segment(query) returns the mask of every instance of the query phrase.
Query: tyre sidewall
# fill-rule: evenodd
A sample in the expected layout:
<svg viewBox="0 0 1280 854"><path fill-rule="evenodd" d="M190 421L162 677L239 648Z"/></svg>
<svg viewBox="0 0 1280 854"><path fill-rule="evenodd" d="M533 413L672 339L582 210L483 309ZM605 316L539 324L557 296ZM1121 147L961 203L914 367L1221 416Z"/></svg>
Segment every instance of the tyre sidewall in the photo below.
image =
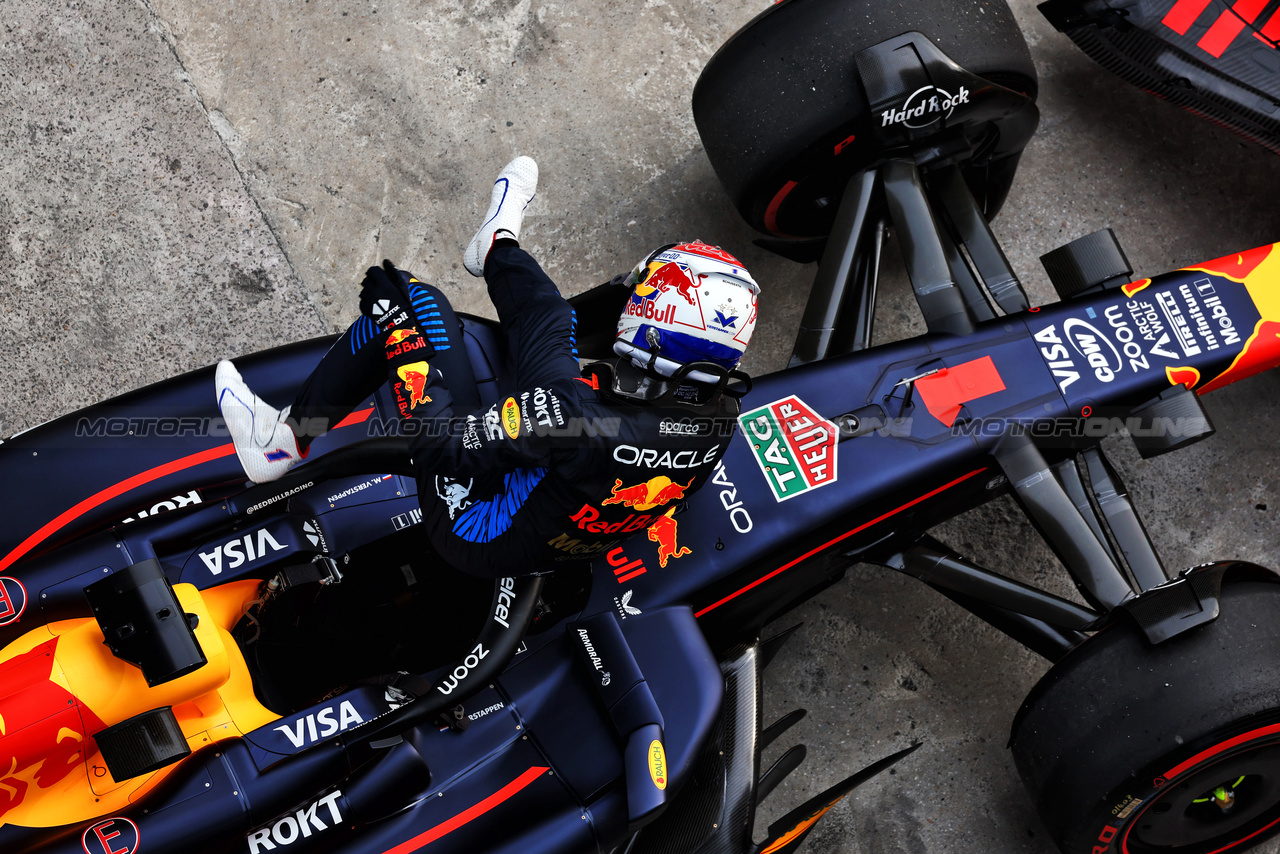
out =
<svg viewBox="0 0 1280 854"><path fill-rule="evenodd" d="M1015 723L1011 741L1015 762L1051 835L1067 853L1103 854L1121 850L1127 832L1155 797L1193 772L1190 768L1170 780L1163 778L1172 768L1241 734L1275 722L1280 705L1280 681L1275 678L1280 655L1280 584L1241 581L1223 586L1219 619L1152 647L1137 628L1123 618L1076 649L1054 667L1029 696ZM1204 761L1213 763L1248 747L1239 744Z"/></svg>

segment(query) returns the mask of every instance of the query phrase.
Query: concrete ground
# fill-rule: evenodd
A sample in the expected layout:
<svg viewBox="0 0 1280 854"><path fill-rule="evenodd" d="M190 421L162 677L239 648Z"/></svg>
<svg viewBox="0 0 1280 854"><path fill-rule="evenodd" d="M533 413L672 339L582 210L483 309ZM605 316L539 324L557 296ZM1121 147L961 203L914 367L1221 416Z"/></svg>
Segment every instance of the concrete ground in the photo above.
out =
<svg viewBox="0 0 1280 854"><path fill-rule="evenodd" d="M726 38L768 4L762 0L650 0L632 5L516 0L335 0L325 3L168 0L3 0L0 14L0 436L154 380L252 350L337 330L354 318L363 268L387 256L441 287L460 309L489 313L482 290L460 266L461 251L483 213L493 175L516 153L537 157L543 177L523 241L569 293L599 283L674 236L698 237L737 252L765 288L762 322L747 367L758 374L784 366L814 269L764 254L729 205L702 153L689 110L689 94L703 64ZM766 675L768 718L800 705L811 712L766 758L801 740L811 757L766 803L759 827L874 758L919 739L925 748L829 814L807 844L811 852L1051 852L1005 750L1009 721L1044 664L994 631L908 579L860 566L845 581L793 615L806 624ZM1280 159L1112 78L1042 20L1030 0L1013 0L1041 76L1041 127L995 228L1036 303L1054 299L1037 257L1064 242L1110 224L1143 275L1280 239ZM1189 450L1147 463L1119 439L1108 443L1170 567L1235 556L1274 565L1280 470L1274 450L1280 378L1275 372L1234 385L1208 400L1219 435ZM996 503L948 524L939 536L986 564L1065 592L1063 573L1011 504ZM900 271L886 277L876 333L885 341L920 331L916 308Z"/></svg>

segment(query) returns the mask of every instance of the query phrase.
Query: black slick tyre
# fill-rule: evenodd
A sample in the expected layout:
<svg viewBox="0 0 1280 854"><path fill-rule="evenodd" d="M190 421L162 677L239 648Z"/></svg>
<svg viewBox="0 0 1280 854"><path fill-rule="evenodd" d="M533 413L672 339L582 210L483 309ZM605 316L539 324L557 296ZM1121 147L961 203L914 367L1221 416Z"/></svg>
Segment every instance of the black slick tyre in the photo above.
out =
<svg viewBox="0 0 1280 854"><path fill-rule="evenodd" d="M1127 619L1119 620L1061 659L1028 696L1014 724L1011 745L1015 763L1052 838L1066 854L1201 854L1245 850L1280 831L1280 584L1240 580L1223 586L1219 619L1153 647Z"/></svg>
<svg viewBox="0 0 1280 854"><path fill-rule="evenodd" d="M829 232L836 205L822 203L824 194L838 196L848 177L883 154L863 142L874 117L858 79L857 52L909 31L921 32L957 64L993 83L1035 99L1038 79L1024 39L1004 0L893 0L785 0L768 8L731 37L709 61L693 91L693 115L712 167L743 217L756 229L780 236L815 236ZM965 175L989 218L1003 201L1016 168L1017 152L1006 152L997 159L977 157ZM813 184L813 174L830 175L830 185L787 196L788 186Z"/></svg>

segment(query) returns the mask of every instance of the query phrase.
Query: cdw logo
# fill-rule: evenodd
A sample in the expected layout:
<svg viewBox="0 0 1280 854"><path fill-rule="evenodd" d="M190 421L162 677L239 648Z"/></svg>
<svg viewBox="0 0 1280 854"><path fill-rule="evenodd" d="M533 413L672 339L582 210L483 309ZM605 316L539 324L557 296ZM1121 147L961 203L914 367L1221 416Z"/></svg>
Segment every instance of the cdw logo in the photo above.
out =
<svg viewBox="0 0 1280 854"><path fill-rule="evenodd" d="M1223 8L1201 38L1197 42L1197 46L1216 58L1220 57L1245 27L1252 26L1267 4L1267 0L1232 0L1231 8ZM1162 20L1163 24L1184 37L1213 0L1177 0ZM1254 32L1255 37L1274 48L1280 40L1280 15L1273 15L1261 29Z"/></svg>

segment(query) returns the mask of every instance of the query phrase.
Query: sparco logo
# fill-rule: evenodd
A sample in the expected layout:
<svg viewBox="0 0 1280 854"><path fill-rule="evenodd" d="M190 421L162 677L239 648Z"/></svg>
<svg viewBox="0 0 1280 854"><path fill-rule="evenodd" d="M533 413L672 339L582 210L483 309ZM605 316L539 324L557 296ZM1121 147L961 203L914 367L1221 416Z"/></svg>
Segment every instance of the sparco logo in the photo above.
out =
<svg viewBox="0 0 1280 854"><path fill-rule="evenodd" d="M699 433L701 429L700 425L688 422L680 422L668 420L660 421L659 428L659 433L665 435L695 435Z"/></svg>
<svg viewBox="0 0 1280 854"><path fill-rule="evenodd" d="M336 791L309 805L284 816L271 825L250 833L247 839L250 854L273 850L278 846L287 846L301 838L310 838L314 832L323 831L342 823L343 819L337 804L338 799L342 797L341 791ZM330 823L326 825L320 807L325 807Z"/></svg>
<svg viewBox="0 0 1280 854"><path fill-rule="evenodd" d="M926 86L915 91L900 109L890 109L882 111L882 127L899 124L912 128L923 128L941 119L948 118L956 105L969 102L970 91L962 85L954 96L938 87Z"/></svg>

